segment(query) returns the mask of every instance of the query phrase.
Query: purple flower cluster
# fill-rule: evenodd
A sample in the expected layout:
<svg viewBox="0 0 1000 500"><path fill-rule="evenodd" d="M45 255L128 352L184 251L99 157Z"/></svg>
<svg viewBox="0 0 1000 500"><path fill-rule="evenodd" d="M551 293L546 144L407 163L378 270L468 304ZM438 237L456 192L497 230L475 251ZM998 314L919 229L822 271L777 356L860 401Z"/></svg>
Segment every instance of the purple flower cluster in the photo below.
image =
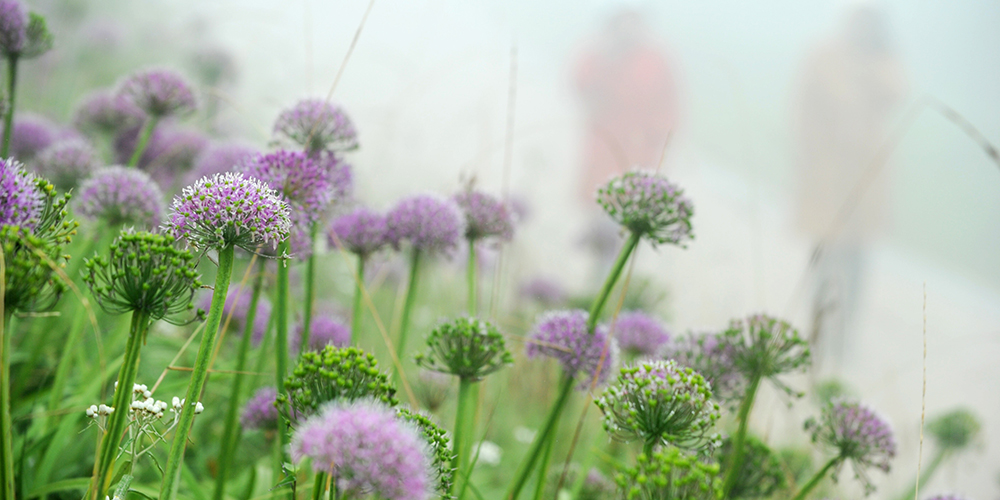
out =
<svg viewBox="0 0 1000 500"><path fill-rule="evenodd" d="M712 386L713 396L720 401L735 404L739 402L745 393L747 382L746 378L735 365L735 348L724 335L712 333L698 334L690 333L682 336L676 336L664 346L662 357L674 360L679 364L693 369L704 376Z"/></svg>
<svg viewBox="0 0 1000 500"><path fill-rule="evenodd" d="M287 236L291 227L288 205L279 198L277 193L262 182L252 177L245 177L240 173L225 173L202 178L184 189L181 195L174 197L171 214L165 228L176 237L186 239L196 246L222 248L233 245L252 251L258 244L271 243L276 244Z"/></svg>
<svg viewBox="0 0 1000 500"><path fill-rule="evenodd" d="M5 54L17 54L21 52L26 44L27 36L26 30L28 22L28 17L21 0L2 0L0 3L0 50Z"/></svg>
<svg viewBox="0 0 1000 500"><path fill-rule="evenodd" d="M620 314L614 324L614 336L620 348L631 356L640 357L658 357L671 338L670 334L658 320L640 311L628 311Z"/></svg>
<svg viewBox="0 0 1000 500"><path fill-rule="evenodd" d="M249 399L244 407L240 420L242 426L249 429L273 430L277 428L278 420L278 411L275 405L277 394L276 388L271 387L262 387Z"/></svg>
<svg viewBox="0 0 1000 500"><path fill-rule="evenodd" d="M355 497L366 494L387 500L424 500L430 497L435 487L427 445L421 438L417 429L399 420L394 410L382 404L371 401L358 401L350 404L333 404L325 408L322 413L309 419L297 429L292 439L291 456L296 463L310 457L314 471L332 473L344 497Z"/></svg>
<svg viewBox="0 0 1000 500"><path fill-rule="evenodd" d="M330 172L323 163L311 158L303 152L282 150L267 154L260 154L241 165L240 170L244 174L261 180L277 192L294 210L293 217L297 225L306 228L319 219L332 198Z"/></svg>
<svg viewBox="0 0 1000 500"><path fill-rule="evenodd" d="M29 229L33 229L42 210L44 202L42 195L38 192L34 175L25 170L24 165L12 158L0 161L0 226L7 225L14 225Z"/></svg>
<svg viewBox="0 0 1000 500"><path fill-rule="evenodd" d="M352 211L333 220L330 224L328 230L329 242L331 246L342 245L349 251L364 259L386 246L389 242L386 216L364 207L357 207Z"/></svg>
<svg viewBox="0 0 1000 500"><path fill-rule="evenodd" d="M465 237L469 240L474 241L482 238L495 237L507 242L513 237L514 223L509 206L501 200L487 193L476 191L470 189L455 195L454 199L465 215L466 224Z"/></svg>
<svg viewBox="0 0 1000 500"><path fill-rule="evenodd" d="M836 451L841 462L850 460L857 476L862 482L868 492L875 490L865 472L865 468L874 467L887 473L890 469L890 463L896 452L896 445L891 427L885 418L868 406L856 401L836 400L825 406L819 421L812 419L806 422L805 429L810 432L813 441L825 444Z"/></svg>
<svg viewBox="0 0 1000 500"><path fill-rule="evenodd" d="M520 290L521 295L525 296L544 305L551 306L563 303L567 297L567 293L563 287L557 282L551 279L544 277L536 277L521 285Z"/></svg>
<svg viewBox="0 0 1000 500"><path fill-rule="evenodd" d="M452 201L431 195L416 195L401 200L387 215L387 225L389 232L389 239L395 248L399 248L404 241L408 242L415 250L430 253L449 253L455 249L464 232L464 218L456 204Z"/></svg>
<svg viewBox="0 0 1000 500"><path fill-rule="evenodd" d="M39 174L52 182L58 187L65 190L74 187L84 178L90 175L96 168L98 163L97 154L91 145L82 139L71 139L54 143L39 154L35 162L35 167Z"/></svg>
<svg viewBox="0 0 1000 500"><path fill-rule="evenodd" d="M220 173L234 171L243 163L251 159L258 153L253 147L236 142L226 142L222 143L211 144L202 151L195 160L192 169L185 182L189 184L202 177Z"/></svg>
<svg viewBox="0 0 1000 500"><path fill-rule="evenodd" d="M73 123L75 127L81 131L109 135L141 125L145 115L144 112L130 101L105 90L98 90L87 95L78 105L74 113Z"/></svg>
<svg viewBox="0 0 1000 500"><path fill-rule="evenodd" d="M181 76L172 70L160 69L146 69L131 75L122 82L118 90L118 94L151 116L158 118L171 115L181 115L194 111L197 105L194 94L188 82Z"/></svg>
<svg viewBox="0 0 1000 500"><path fill-rule="evenodd" d="M569 310L565 311L551 311L542 315L533 328L526 346L526 352L529 357L547 356L557 359L561 364L566 375L576 377L582 374L586 378L581 380L580 389L589 388L592 379L597 373L599 383L603 383L609 376L617 360L617 347L612 340L609 345L609 339L606 327L598 326L593 334L589 333L587 327L588 313L582 310Z"/></svg>
<svg viewBox="0 0 1000 500"><path fill-rule="evenodd" d="M26 162L31 160L40 152L52 144L57 138L57 128L55 124L46 118L32 114L22 114L14 120L11 136L10 149L11 154L20 161Z"/></svg>
<svg viewBox="0 0 1000 500"><path fill-rule="evenodd" d="M342 151L358 148L357 134L352 122L343 110L326 101L318 99L301 100L294 106L282 112L275 121L273 132L275 136L286 138L302 146L312 155L325 150Z"/></svg>
<svg viewBox="0 0 1000 500"><path fill-rule="evenodd" d="M241 333L245 330L246 320L252 299L252 291L250 287L244 287L241 293L237 293L240 288L239 284L233 284L229 288L223 310L223 321L231 316L229 331ZM261 294L258 300L252 332L252 341L254 346L259 345L265 334L270 317L272 306L265 294ZM202 310L208 311L211 305L212 293L204 293L200 299L199 306Z"/></svg>
<svg viewBox="0 0 1000 500"><path fill-rule="evenodd" d="M329 314L316 314L311 320L308 350L320 351L329 344L337 347L347 347L350 343L351 333L350 328L339 319ZM296 326L294 334L289 338L290 352L297 354L301 347L301 342L304 324L300 321Z"/></svg>
<svg viewBox="0 0 1000 500"><path fill-rule="evenodd" d="M634 233L643 235L654 243L667 243L681 245L692 237L692 227L690 219L693 213L693 205L683 194L683 190L671 183L666 178L650 172L634 171L613 179L604 187L599 189L597 201L614 220Z"/></svg>
<svg viewBox="0 0 1000 500"><path fill-rule="evenodd" d="M156 227L162 219L164 202L162 193L156 183L144 172L119 166L100 168L80 186L79 193L74 199L76 213L85 219L102 221L112 226L123 225L135 225L151 229Z"/></svg>

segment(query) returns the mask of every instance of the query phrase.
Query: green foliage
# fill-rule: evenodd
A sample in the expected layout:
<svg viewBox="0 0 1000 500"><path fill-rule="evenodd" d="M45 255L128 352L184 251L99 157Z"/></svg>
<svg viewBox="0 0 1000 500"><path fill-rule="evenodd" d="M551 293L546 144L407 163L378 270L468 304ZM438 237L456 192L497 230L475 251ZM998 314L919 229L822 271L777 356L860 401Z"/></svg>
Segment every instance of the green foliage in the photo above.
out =
<svg viewBox="0 0 1000 500"><path fill-rule="evenodd" d="M416 363L426 369L454 375L466 380L477 381L513 362L512 356L506 348L504 338L495 326L485 321L468 317L464 317L441 325L432 331L427 339L428 353L416 355Z"/></svg>

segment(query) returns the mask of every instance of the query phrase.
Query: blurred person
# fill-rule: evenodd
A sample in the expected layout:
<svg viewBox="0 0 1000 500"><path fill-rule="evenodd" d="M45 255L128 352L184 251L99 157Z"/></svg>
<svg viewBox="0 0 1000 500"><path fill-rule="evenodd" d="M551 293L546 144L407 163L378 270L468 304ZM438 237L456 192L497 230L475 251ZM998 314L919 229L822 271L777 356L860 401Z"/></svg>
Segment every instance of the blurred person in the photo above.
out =
<svg viewBox="0 0 1000 500"><path fill-rule="evenodd" d="M888 176L883 172L871 178L864 178L886 137L889 121L904 99L907 85L901 58L892 43L884 13L873 5L858 4L848 12L837 34L814 49L805 60L796 110L797 164L797 225L814 243L812 262L813 281L811 342L815 347L817 364L830 360L836 367L842 365L850 350L850 335L854 327L865 276L866 245L883 232L888 222L889 196Z"/></svg>

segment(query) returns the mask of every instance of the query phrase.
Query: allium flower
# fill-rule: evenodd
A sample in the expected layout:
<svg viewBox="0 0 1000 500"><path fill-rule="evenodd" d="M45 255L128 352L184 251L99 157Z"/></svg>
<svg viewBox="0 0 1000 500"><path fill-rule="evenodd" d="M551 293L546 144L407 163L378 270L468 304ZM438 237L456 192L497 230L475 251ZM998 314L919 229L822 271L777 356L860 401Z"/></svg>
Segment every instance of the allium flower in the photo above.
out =
<svg viewBox="0 0 1000 500"><path fill-rule="evenodd" d="M737 404L742 398L747 388L747 379L737 368L734 363L734 347L723 334L711 333L700 334L691 333L675 337L665 345L662 358L675 360L680 365L689 367L702 374L711 385L713 390L713 397L722 402Z"/></svg>
<svg viewBox="0 0 1000 500"><path fill-rule="evenodd" d="M722 497L722 485L719 477L719 466L715 463L706 463L700 457L689 455L674 447L665 447L650 454L640 454L636 459L636 466L627 468L616 475L616 481L624 495L624 500L716 500Z"/></svg>
<svg viewBox="0 0 1000 500"><path fill-rule="evenodd" d="M278 413L275 403L277 395L276 389L272 387L264 387L257 390L255 394L249 399L244 407L240 420L242 426L249 429L272 430L277 428L278 420Z"/></svg>
<svg viewBox="0 0 1000 500"><path fill-rule="evenodd" d="M0 3L0 50L4 55L19 54L23 49L26 43L27 35L28 16L21 1L19 0L2 0Z"/></svg>
<svg viewBox="0 0 1000 500"><path fill-rule="evenodd" d="M350 200L353 195L354 185L354 176L352 166L332 151L328 151L318 155L318 161L326 168L329 173L332 200L336 203L343 203Z"/></svg>
<svg viewBox="0 0 1000 500"><path fill-rule="evenodd" d="M492 195L470 189L455 195L454 199L464 213L466 222L465 238L469 240L476 240L491 237L496 237L507 242L513 237L514 223L510 209L507 204Z"/></svg>
<svg viewBox="0 0 1000 500"><path fill-rule="evenodd" d="M358 148L357 134L353 124L341 108L320 99L308 99L300 101L293 107L285 110L277 118L274 125L274 135L288 139L301 146L312 154L325 150L344 151Z"/></svg>
<svg viewBox="0 0 1000 500"><path fill-rule="evenodd" d="M332 220L328 229L329 241L331 246L342 245L349 251L364 259L386 246L389 242L386 217L365 207L357 207L352 211Z"/></svg>
<svg viewBox="0 0 1000 500"><path fill-rule="evenodd" d="M620 349L634 357L656 357L661 353L664 347L670 340L671 336L659 321L640 311L629 311L620 314L614 324L614 336Z"/></svg>
<svg viewBox="0 0 1000 500"><path fill-rule="evenodd" d="M165 228L176 237L184 237L196 246L222 248L233 245L252 251L258 244L269 243L276 244L288 235L291 225L288 206L281 200L276 192L257 179L237 173L225 173L202 178L184 189L181 196L174 197L170 218Z"/></svg>
<svg viewBox="0 0 1000 500"><path fill-rule="evenodd" d="M561 304L566 301L567 294L564 288L557 282L551 279L544 277L536 277L521 285L520 290L521 295L525 296L545 306L552 306Z"/></svg>
<svg viewBox="0 0 1000 500"><path fill-rule="evenodd" d="M44 204L42 193L37 190L35 176L25 170L24 165L13 158L0 161L0 226L7 225L20 226L26 229L32 229L36 226Z"/></svg>
<svg viewBox="0 0 1000 500"><path fill-rule="evenodd" d="M300 356L299 363L285 382L286 394L279 394L278 399L279 410L287 411L291 414L306 416L312 415L324 404L338 400L351 401L368 398L375 399L391 406L397 405L398 401L395 397L395 388L390 384L386 375L379 370L374 356L354 347L339 348L328 345L318 352L308 350Z"/></svg>
<svg viewBox="0 0 1000 500"><path fill-rule="evenodd" d="M251 159L257 152L253 147L236 142L226 142L208 145L196 158L191 171L187 177L186 182L191 183L202 177L224 172L236 171L239 165Z"/></svg>
<svg viewBox="0 0 1000 500"><path fill-rule="evenodd" d="M319 219L332 198L329 170L319 161L312 159L303 152L279 150L273 153L258 155L241 166L239 171L247 175L261 180L277 192L294 210L294 217L297 223L307 227Z"/></svg>
<svg viewBox="0 0 1000 500"><path fill-rule="evenodd" d="M453 457L446 432L440 427L428 416L421 413L412 411L406 408L399 408L396 415L399 419L412 425L416 428L430 451L432 470L437 479L437 492L444 498L450 498L449 494L454 478L454 470L451 465Z"/></svg>
<svg viewBox="0 0 1000 500"><path fill-rule="evenodd" d="M981 425L978 418L969 409L959 408L938 416L928 422L927 430L944 450L955 451L965 448L977 437L981 429Z"/></svg>
<svg viewBox="0 0 1000 500"><path fill-rule="evenodd" d="M153 117L158 118L171 115L182 115L194 111L197 105L193 92L188 82L181 76L172 70L162 69L147 69L135 73L126 78L120 85L117 94L127 99L137 107Z"/></svg>
<svg viewBox="0 0 1000 500"><path fill-rule="evenodd" d="M741 469L737 472L735 481L730 493L730 497L742 499L761 498L771 498L775 493L787 487L786 464L768 446L759 439L751 435L747 435L744 442ZM727 466L733 450L732 445L732 436L724 439L718 455L722 475L725 476Z"/></svg>
<svg viewBox="0 0 1000 500"><path fill-rule="evenodd" d="M526 352L529 357L546 356L555 358L560 362L566 375L572 377L582 375L585 379L581 380L580 389L589 388L592 379L599 369L598 383L603 383L608 377L616 361L618 348L613 341L609 344L609 338L605 327L599 325L591 335L587 327L588 312L580 310L554 311L543 314L533 328L526 346Z"/></svg>
<svg viewBox="0 0 1000 500"><path fill-rule="evenodd" d="M318 351L329 345L337 347L347 347L350 343L351 333L350 328L337 318L327 314L316 314L311 320L308 350ZM299 320L293 335L289 338L290 352L296 353L300 352L303 329L303 324Z"/></svg>
<svg viewBox="0 0 1000 500"><path fill-rule="evenodd" d="M23 114L14 119L10 145L10 153L19 160L26 162L32 160L35 156L54 142L57 135L56 125L46 118L32 114Z"/></svg>
<svg viewBox="0 0 1000 500"><path fill-rule="evenodd" d="M464 218L455 202L430 195L417 195L401 200L387 215L387 226L389 230L389 238L394 247L398 248L406 240L415 250L431 253L449 253L456 248L460 237L464 234Z"/></svg>
<svg viewBox="0 0 1000 500"><path fill-rule="evenodd" d="M417 354L416 363L423 368L453 375L465 380L477 381L513 362L513 358L506 348L504 339L496 327L485 321L474 318L463 317L441 325L430 333L427 339L428 350L426 354Z"/></svg>
<svg viewBox="0 0 1000 500"><path fill-rule="evenodd" d="M298 428L292 438L291 451L292 458L296 463L310 457L315 472L328 472L338 481L337 485L342 495L351 499L368 495L387 500L424 500L430 497L435 487L429 452L417 429L397 418L394 410L382 404L371 401L332 404Z"/></svg>
<svg viewBox="0 0 1000 500"><path fill-rule="evenodd" d="M144 112L136 106L132 102L106 90L98 90L89 94L78 104L74 114L73 122L75 127L83 132L107 135L114 134L137 126L141 124L145 116Z"/></svg>
<svg viewBox="0 0 1000 500"><path fill-rule="evenodd" d="M691 202L683 196L683 191L669 182L663 177L650 172L634 171L613 179L604 187L598 190L598 202L610 216L620 224L634 233L643 235L655 244L671 243L683 246L684 242L692 238L691 232L692 228L690 220L693 210Z"/></svg>
<svg viewBox="0 0 1000 500"><path fill-rule="evenodd" d="M158 177L170 182L177 173L185 172L191 169L196 159L209 144L209 139L201 132L191 129L172 126L156 127L139 160L138 166ZM125 164L129 161L139 141L140 127L134 127L120 133L115 141L116 157L118 162Z"/></svg>
<svg viewBox="0 0 1000 500"><path fill-rule="evenodd" d="M622 368L615 384L607 388L596 403L604 415L603 424L606 431L614 438L626 442L638 440L645 444L647 451L652 449L654 445L672 445L683 449L696 450L713 445L717 437L709 434L720 415L718 404L711 401L711 388L701 375L688 368L680 367L673 361L653 361Z"/></svg>
<svg viewBox="0 0 1000 500"><path fill-rule="evenodd" d="M873 409L859 402L840 400L828 404L823 410L820 419L810 418L805 424L806 431L810 432L812 441L825 445L837 453L837 463L834 469L834 478L843 462L850 460L857 478L863 483L867 494L875 490L866 473L867 468L874 467L888 473L890 469L890 463L896 452L896 445L891 427L887 421Z"/></svg>
<svg viewBox="0 0 1000 500"><path fill-rule="evenodd" d="M141 227L155 228L162 218L163 212L163 196L157 184L144 172L119 166L112 166L98 170L80 186L75 205L75 212L85 219L102 221L112 226L123 225L137 225Z"/></svg>
<svg viewBox="0 0 1000 500"><path fill-rule="evenodd" d="M733 365L749 380L756 378L769 379L779 388L790 394L796 394L789 388L776 377L782 374L804 369L810 364L810 354L807 342L800 337L797 330L785 321L762 314L758 314L744 319L733 320L727 330L722 334L726 343L733 347Z"/></svg>
<svg viewBox="0 0 1000 500"><path fill-rule="evenodd" d="M229 331L241 333L245 331L246 321L252 299L252 289L248 286L243 288L242 293L238 293L240 288L239 284L232 284L229 288L223 310L222 319L223 323L230 317ZM258 298L252 333L252 345L259 345L265 334L270 317L272 306L270 301L263 292ZM201 296L199 303L200 308L207 311L211 307L212 293L206 293Z"/></svg>
<svg viewBox="0 0 1000 500"><path fill-rule="evenodd" d="M88 176L96 169L98 163L96 151L85 141L80 139L70 139L53 144L41 152L35 161L35 167L40 174L48 179L61 189L66 190L77 186L82 179Z"/></svg>

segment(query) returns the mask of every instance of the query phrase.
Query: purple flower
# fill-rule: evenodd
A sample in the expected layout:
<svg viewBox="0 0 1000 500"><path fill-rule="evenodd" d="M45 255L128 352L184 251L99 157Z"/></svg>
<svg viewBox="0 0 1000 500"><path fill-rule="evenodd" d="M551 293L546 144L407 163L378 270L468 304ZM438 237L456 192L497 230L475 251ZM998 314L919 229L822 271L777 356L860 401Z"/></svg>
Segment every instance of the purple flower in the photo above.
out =
<svg viewBox="0 0 1000 500"><path fill-rule="evenodd" d="M253 147L236 142L226 142L222 143L211 144L202 151L195 160L192 170L188 174L187 183L193 182L199 178L219 173L235 171L239 165L251 159L257 152Z"/></svg>
<svg viewBox="0 0 1000 500"><path fill-rule="evenodd" d="M277 428L278 420L278 411L275 405L277 394L276 388L270 387L264 387L257 390L255 394L249 399L244 407L240 420L243 427L250 429L272 430Z"/></svg>
<svg viewBox="0 0 1000 500"><path fill-rule="evenodd" d="M340 347L346 347L350 345L351 329L340 320L330 315L324 314L315 314L311 321L308 350L318 351L329 345ZM296 326L294 335L289 340L291 353L298 353L300 349L303 330L303 325L301 321Z"/></svg>
<svg viewBox="0 0 1000 500"><path fill-rule="evenodd" d="M298 463L309 457L315 471L331 473L337 480L341 493L346 497L370 495L387 500L424 500L430 497L435 488L428 448L416 428L397 419L395 411L385 405L371 401L359 401L348 404L333 403L320 414L309 419L297 429L292 439L291 454L294 461Z"/></svg>
<svg viewBox="0 0 1000 500"><path fill-rule="evenodd" d="M329 226L328 231L330 245L335 246L340 242L346 249L362 258L366 258L373 253L379 250L388 244L388 231L386 217L365 207L357 207L352 211L333 220Z"/></svg>
<svg viewBox="0 0 1000 500"><path fill-rule="evenodd" d="M121 83L117 93L153 117L160 118L165 116L186 114L195 110L197 105L192 89L186 80L174 71L165 69L147 69L132 74Z"/></svg>
<svg viewBox="0 0 1000 500"><path fill-rule="evenodd" d="M11 135L10 152L18 160L26 162L32 160L36 155L54 142L57 136L57 126L46 118L36 115L27 113L15 118Z"/></svg>
<svg viewBox="0 0 1000 500"><path fill-rule="evenodd" d="M389 230L389 239L398 250L403 241L409 242L415 250L431 253L449 253L456 248L459 240L464 233L464 218L456 204L452 201L431 195L415 195L400 201L387 215L387 226Z"/></svg>
<svg viewBox="0 0 1000 500"><path fill-rule="evenodd" d="M28 17L21 0L2 0L0 3L0 50L6 55L19 53L24 49L27 38L27 33Z"/></svg>
<svg viewBox="0 0 1000 500"><path fill-rule="evenodd" d="M665 359L675 360L679 364L693 369L704 376L712 386L713 396L720 401L736 404L743 398L747 384L747 379L735 365L735 348L725 335L712 333L698 334L690 333L686 335L673 337L664 347L662 355Z"/></svg>
<svg viewBox="0 0 1000 500"><path fill-rule="evenodd" d="M551 306L563 303L567 299L567 294L564 288L556 281L545 277L536 277L523 284L520 288L520 293L525 296L544 305Z"/></svg>
<svg viewBox="0 0 1000 500"><path fill-rule="evenodd" d="M351 165L345 161L332 151L327 151L318 156L318 160L329 172L331 194L333 202L342 203L348 201L353 195L354 182L353 169Z"/></svg>
<svg viewBox="0 0 1000 500"><path fill-rule="evenodd" d="M12 158L0 161L0 226L7 225L20 226L27 229L34 229L43 208L44 200L36 188L35 176L25 170L24 165Z"/></svg>
<svg viewBox="0 0 1000 500"><path fill-rule="evenodd" d="M614 324L614 335L619 347L624 351L632 356L639 357L657 357L671 337L669 333L659 321L640 311L628 311L620 314Z"/></svg>
<svg viewBox="0 0 1000 500"><path fill-rule="evenodd" d="M613 179L604 187L599 189L597 201L614 220L634 233L643 235L654 243L667 243L681 245L692 237L691 232L692 228L690 220L694 209L689 199L683 196L683 190L672 184L665 178L654 173L641 171L633 171Z"/></svg>
<svg viewBox="0 0 1000 500"><path fill-rule="evenodd" d="M110 135L140 125L145 117L144 112L127 99L122 98L107 90L98 90L89 94L78 104L74 114L73 122L75 127L82 132Z"/></svg>
<svg viewBox="0 0 1000 500"><path fill-rule="evenodd" d="M294 209L293 217L297 225L308 227L320 218L332 198L330 171L322 162L312 159L303 152L280 150L269 154L260 154L240 166L240 171L249 176L259 179L276 191L288 205Z"/></svg>
<svg viewBox="0 0 1000 500"><path fill-rule="evenodd" d="M230 317L229 331L241 334L245 331L246 320L252 299L252 290L250 286L244 286L241 293L237 293L240 289L239 284L232 284L229 288L223 310L223 322ZM259 345L265 334L271 314L271 303L263 292L258 300L252 332L252 345ZM202 310L208 311L211 305L212 293L204 293L200 299L199 306Z"/></svg>
<svg viewBox="0 0 1000 500"><path fill-rule="evenodd" d="M70 139L55 143L44 150L39 154L35 162L35 167L39 174L52 182L61 189L67 190L78 185L80 180L90 175L98 165L97 154L88 142L80 139Z"/></svg>
<svg viewBox="0 0 1000 500"><path fill-rule="evenodd" d="M209 139L202 133L192 129L176 127L156 127L137 165L147 172L163 186L171 187L178 175L191 169L195 160L208 145ZM119 134L115 141L116 156L120 163L125 164L129 161L138 142L141 127L135 127Z"/></svg>
<svg viewBox="0 0 1000 500"><path fill-rule="evenodd" d="M312 155L325 150L342 151L356 149L358 145L356 131L352 122L340 107L319 99L300 100L294 107L285 110L276 119L273 130L275 136L286 138L303 147Z"/></svg>
<svg viewBox="0 0 1000 500"><path fill-rule="evenodd" d="M896 452L896 445L891 427L887 421L873 409L859 402L840 400L836 400L829 403L823 410L819 421L812 417L805 423L805 429L810 432L813 441L826 445L838 453L839 462L834 470L835 475L844 461L850 460L857 477L864 484L867 493L875 490L864 469L874 467L888 473L890 469L890 463Z"/></svg>
<svg viewBox="0 0 1000 500"><path fill-rule="evenodd" d="M99 219L112 226L123 225L136 225L151 229L156 227L162 219L164 201L162 193L156 183L144 172L119 166L100 168L80 186L79 193L74 199L76 213L83 218L93 221Z"/></svg>
<svg viewBox="0 0 1000 500"><path fill-rule="evenodd" d="M245 177L240 173L225 173L202 178L184 189L181 195L174 197L171 214L165 229L176 237L183 237L196 246L222 248L233 245L252 251L256 246L265 243L276 244L287 236L291 227L288 205L280 199L278 194L261 181L251 177Z"/></svg>
<svg viewBox="0 0 1000 500"><path fill-rule="evenodd" d="M454 200L462 210L465 216L466 224L465 237L470 240L476 240L489 237L496 237L504 241L509 241L513 236L514 224L511 212L507 204L492 195L478 191L466 190L454 196Z"/></svg>
<svg viewBox="0 0 1000 500"><path fill-rule="evenodd" d="M533 328L526 346L526 352L529 357L547 356L557 359L561 364L566 375L573 377L583 375L579 389L589 388L592 380L599 367L598 383L604 383L616 362L618 348L613 341L609 344L607 329L603 326L598 326L592 335L587 330L588 313L582 310L568 310L564 311L551 311L542 315Z"/></svg>

